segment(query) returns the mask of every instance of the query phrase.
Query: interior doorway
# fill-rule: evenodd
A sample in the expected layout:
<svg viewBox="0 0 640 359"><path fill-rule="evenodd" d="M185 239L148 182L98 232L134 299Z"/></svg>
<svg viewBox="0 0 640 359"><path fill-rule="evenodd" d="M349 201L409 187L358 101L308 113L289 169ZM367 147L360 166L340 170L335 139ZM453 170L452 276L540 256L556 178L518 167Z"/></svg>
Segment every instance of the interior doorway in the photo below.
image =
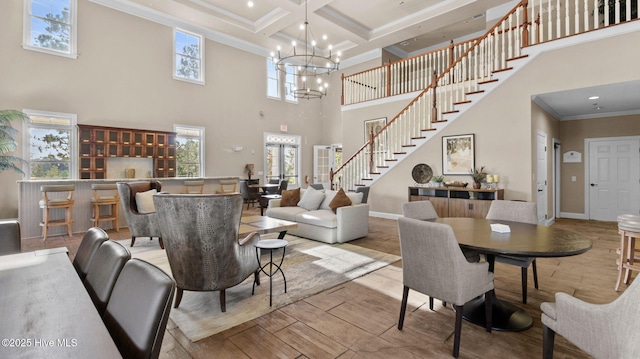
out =
<svg viewBox="0 0 640 359"><path fill-rule="evenodd" d="M537 194L536 198L538 222L541 223L545 223L548 217L547 193L548 195L547 186L547 134L541 131L537 131L536 162L536 182Z"/></svg>
<svg viewBox="0 0 640 359"><path fill-rule="evenodd" d="M322 184L325 189L331 189L330 174L331 170L335 171L339 167L342 165L342 144L334 144L330 145L314 145L314 162L313 183Z"/></svg>

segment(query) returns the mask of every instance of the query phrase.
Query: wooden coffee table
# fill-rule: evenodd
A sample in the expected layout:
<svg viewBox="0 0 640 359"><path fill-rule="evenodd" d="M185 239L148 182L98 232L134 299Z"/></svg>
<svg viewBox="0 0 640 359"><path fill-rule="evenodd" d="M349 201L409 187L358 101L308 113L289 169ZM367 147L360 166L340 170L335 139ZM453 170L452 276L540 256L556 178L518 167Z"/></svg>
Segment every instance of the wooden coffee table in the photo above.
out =
<svg viewBox="0 0 640 359"><path fill-rule="evenodd" d="M257 232L261 234L266 234L276 232L280 232L278 238L283 239L288 229L296 228L298 225L294 222L274 218L263 216L242 216L239 231L239 236L243 237L252 232Z"/></svg>

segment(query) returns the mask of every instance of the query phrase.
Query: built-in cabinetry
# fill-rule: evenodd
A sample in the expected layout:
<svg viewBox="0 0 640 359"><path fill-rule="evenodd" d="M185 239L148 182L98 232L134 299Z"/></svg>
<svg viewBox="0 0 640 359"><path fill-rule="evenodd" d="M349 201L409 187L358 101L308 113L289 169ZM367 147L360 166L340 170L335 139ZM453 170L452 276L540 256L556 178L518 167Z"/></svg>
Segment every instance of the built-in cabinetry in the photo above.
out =
<svg viewBox="0 0 640 359"><path fill-rule="evenodd" d="M176 177L176 149L175 142L176 134L172 132L155 131L83 125L78 125L79 133L79 179L105 179L107 169L106 162L109 157L153 158L153 178Z"/></svg>
<svg viewBox="0 0 640 359"><path fill-rule="evenodd" d="M485 218L492 200L503 199L504 189L478 189L453 187L447 188L408 187L408 201L415 201L428 200L432 202L436 211L440 217L462 217Z"/></svg>

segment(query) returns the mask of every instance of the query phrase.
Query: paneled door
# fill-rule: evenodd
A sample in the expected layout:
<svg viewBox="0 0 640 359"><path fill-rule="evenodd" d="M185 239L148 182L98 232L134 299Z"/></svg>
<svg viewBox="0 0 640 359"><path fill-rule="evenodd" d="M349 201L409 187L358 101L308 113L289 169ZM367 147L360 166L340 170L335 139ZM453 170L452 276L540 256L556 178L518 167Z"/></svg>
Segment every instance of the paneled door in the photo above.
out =
<svg viewBox="0 0 640 359"><path fill-rule="evenodd" d="M538 223L544 223L547 219L548 206L547 202L548 194L547 187L548 189L547 174L547 134L538 130L537 136L536 177L536 185L537 191L536 200Z"/></svg>
<svg viewBox="0 0 640 359"><path fill-rule="evenodd" d="M588 170L589 218L597 220L610 221L616 221L619 214L640 214L640 138L625 138L623 139L613 139L593 140L589 141L589 166Z"/></svg>
<svg viewBox="0 0 640 359"><path fill-rule="evenodd" d="M321 183L325 189L331 189L330 174L331 169L334 171L342 165L342 144L333 144L331 145L318 145L314 146L314 168L313 183Z"/></svg>

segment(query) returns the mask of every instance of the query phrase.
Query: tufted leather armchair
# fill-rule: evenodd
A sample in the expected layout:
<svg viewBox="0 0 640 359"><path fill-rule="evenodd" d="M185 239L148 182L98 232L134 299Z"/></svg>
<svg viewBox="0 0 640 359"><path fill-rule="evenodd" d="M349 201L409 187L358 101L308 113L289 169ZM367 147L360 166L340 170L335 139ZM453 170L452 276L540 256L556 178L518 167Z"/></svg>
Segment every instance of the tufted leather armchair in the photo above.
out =
<svg viewBox="0 0 640 359"><path fill-rule="evenodd" d="M177 285L176 291L175 308L179 306L184 291L220 291L220 305L222 312L226 311L225 289L239 284L252 274L259 284L258 270L259 266L254 245L260 238L259 233L253 232L244 238L238 238L243 202L241 194L218 194L186 195L162 193L153 197L160 227L173 277Z"/></svg>
<svg viewBox="0 0 640 359"><path fill-rule="evenodd" d="M159 241L160 247L164 249L163 240L161 236L157 221L157 216L155 212L151 213L139 213L136 203L136 193L141 192L145 192L155 188L160 193L161 187L161 182L141 181L133 182L117 182L118 191L131 234L131 247L133 246L137 237L158 237Z"/></svg>

